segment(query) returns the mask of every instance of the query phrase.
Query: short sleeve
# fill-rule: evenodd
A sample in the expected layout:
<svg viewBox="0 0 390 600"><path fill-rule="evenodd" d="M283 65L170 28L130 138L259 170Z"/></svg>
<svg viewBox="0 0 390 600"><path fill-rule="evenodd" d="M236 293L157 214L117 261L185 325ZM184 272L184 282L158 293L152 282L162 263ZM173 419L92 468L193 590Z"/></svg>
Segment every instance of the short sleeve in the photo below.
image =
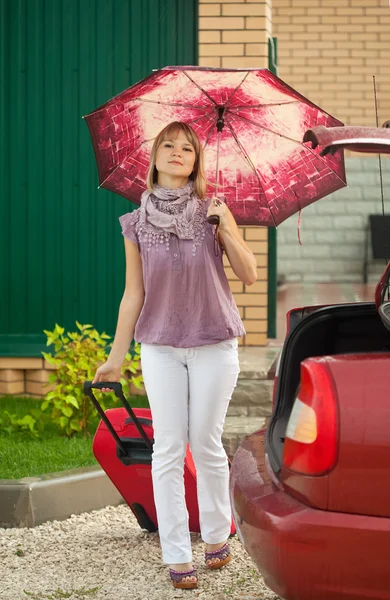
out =
<svg viewBox="0 0 390 600"><path fill-rule="evenodd" d="M139 244L138 239L135 228L139 218L139 213L137 208L137 210L125 214L119 217L119 219L122 229L122 233L124 237L135 243L139 250Z"/></svg>

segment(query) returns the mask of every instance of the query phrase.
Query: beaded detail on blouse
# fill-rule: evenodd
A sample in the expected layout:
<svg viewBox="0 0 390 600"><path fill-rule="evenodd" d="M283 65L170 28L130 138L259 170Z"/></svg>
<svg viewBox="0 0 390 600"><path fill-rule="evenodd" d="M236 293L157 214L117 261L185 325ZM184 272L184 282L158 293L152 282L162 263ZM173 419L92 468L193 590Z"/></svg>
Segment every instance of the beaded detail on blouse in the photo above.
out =
<svg viewBox="0 0 390 600"><path fill-rule="evenodd" d="M206 234L206 229L207 205L206 201L198 200L193 219L190 223L187 221L184 215L185 204L175 205L166 201L157 199L152 193L150 199L154 206L160 211L169 214L176 214L178 224L183 234L183 239L192 240L192 255L195 256L197 249L204 241ZM149 253L152 250L158 251L160 245L164 245L167 252L170 250L170 240L174 234L162 230L156 227L147 221L142 207L130 213L125 214L120 219L122 226L126 224L134 226L139 241L146 244L146 249Z"/></svg>

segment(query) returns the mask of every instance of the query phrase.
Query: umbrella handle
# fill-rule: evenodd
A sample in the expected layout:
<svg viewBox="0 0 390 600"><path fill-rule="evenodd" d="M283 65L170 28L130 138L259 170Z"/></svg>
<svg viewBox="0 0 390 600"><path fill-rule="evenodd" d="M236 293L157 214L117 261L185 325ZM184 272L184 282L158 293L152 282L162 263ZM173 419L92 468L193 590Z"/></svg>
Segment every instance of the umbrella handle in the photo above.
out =
<svg viewBox="0 0 390 600"><path fill-rule="evenodd" d="M218 215L209 215L211 216L207 217L207 222L213 225L219 225L220 223L220 219Z"/></svg>

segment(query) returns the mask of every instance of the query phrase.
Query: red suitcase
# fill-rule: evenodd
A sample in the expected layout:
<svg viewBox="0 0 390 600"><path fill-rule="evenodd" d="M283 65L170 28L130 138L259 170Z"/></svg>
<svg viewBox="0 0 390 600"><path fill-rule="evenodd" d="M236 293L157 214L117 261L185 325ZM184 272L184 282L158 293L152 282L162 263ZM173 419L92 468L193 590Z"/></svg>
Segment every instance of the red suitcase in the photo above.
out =
<svg viewBox="0 0 390 600"><path fill-rule="evenodd" d="M94 437L92 448L95 457L105 472L128 504L142 528L152 532L157 530L157 519L153 493L151 470L151 461L153 442L153 429L150 409L132 409L123 394L121 383L114 382L101 382L94 384L88 381L84 385L84 390L93 403L101 418L100 422ZM196 482L196 471L189 445L187 445L184 469L185 495L189 519L189 528L191 532L200 532ZM92 388L99 389L105 387L110 387L125 407L110 409L104 412L93 393ZM236 529L232 519L231 534L235 533Z"/></svg>

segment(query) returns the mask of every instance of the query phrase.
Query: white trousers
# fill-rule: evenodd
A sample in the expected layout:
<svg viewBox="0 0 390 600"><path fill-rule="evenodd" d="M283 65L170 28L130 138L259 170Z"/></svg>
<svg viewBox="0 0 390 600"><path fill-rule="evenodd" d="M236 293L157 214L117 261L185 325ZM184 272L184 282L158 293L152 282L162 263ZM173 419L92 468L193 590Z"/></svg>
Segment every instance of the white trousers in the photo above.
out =
<svg viewBox="0 0 390 600"><path fill-rule="evenodd" d="M231 508L229 496L229 470L227 458L221 439L226 412L239 375L238 350L237 338L215 344L184 349L152 344L141 343L141 360L144 382L152 413L155 440L152 458L152 476L163 561L169 564L192 562L192 554L184 492L184 461L187 442L189 441L197 472L197 489L202 540L211 544L223 542L229 537L231 524Z"/></svg>

